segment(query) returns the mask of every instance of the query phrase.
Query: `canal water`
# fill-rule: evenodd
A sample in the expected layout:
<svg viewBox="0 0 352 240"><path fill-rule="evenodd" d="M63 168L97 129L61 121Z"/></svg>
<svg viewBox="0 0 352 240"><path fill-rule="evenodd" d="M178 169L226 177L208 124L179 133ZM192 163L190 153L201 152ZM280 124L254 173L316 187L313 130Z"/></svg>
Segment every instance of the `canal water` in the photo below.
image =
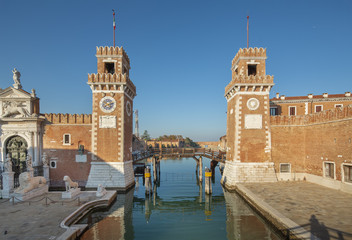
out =
<svg viewBox="0 0 352 240"><path fill-rule="evenodd" d="M153 195L145 197L145 190L142 177L136 178L136 186L125 194L118 194L116 201L109 209L101 209L87 215L80 223L89 223L89 228L80 238L86 240L135 239L165 239L169 240L192 239L212 240L229 239L279 239L267 225L251 209L237 194L225 191L220 184L220 172L217 166L215 173L215 180L212 184L213 192L211 196L204 194L204 181L200 184L196 174L196 161L191 158L175 159L162 160L160 164L160 181L153 186ZM203 158L203 167L210 167L210 161Z"/></svg>

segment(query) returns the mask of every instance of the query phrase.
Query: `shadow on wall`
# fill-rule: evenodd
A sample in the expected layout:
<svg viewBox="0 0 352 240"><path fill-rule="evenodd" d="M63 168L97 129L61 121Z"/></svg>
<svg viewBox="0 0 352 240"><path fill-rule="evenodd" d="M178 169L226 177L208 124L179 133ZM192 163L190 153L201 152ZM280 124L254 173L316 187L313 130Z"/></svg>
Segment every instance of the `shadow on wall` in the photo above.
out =
<svg viewBox="0 0 352 240"><path fill-rule="evenodd" d="M64 189L65 185L63 179L66 175L70 177L73 181L78 182L80 188L84 188L87 182L92 160L93 154L81 147L81 148L76 150L58 149L43 149L43 151L46 155L49 166L50 186L51 189Z"/></svg>

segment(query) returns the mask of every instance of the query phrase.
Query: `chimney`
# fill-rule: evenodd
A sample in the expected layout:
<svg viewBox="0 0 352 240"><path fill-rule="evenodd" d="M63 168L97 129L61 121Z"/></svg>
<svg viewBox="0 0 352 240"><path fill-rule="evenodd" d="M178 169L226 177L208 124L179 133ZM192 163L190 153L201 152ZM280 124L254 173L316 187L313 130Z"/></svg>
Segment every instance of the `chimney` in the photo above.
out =
<svg viewBox="0 0 352 240"><path fill-rule="evenodd" d="M323 93L323 98L328 98L328 93Z"/></svg>
<svg viewBox="0 0 352 240"><path fill-rule="evenodd" d="M281 95L280 99L283 100L285 100L285 95Z"/></svg>
<svg viewBox="0 0 352 240"><path fill-rule="evenodd" d="M279 99L280 98L280 94L278 93L276 93L276 99Z"/></svg>
<svg viewBox="0 0 352 240"><path fill-rule="evenodd" d="M345 92L345 97L350 97L351 96L351 92Z"/></svg>
<svg viewBox="0 0 352 240"><path fill-rule="evenodd" d="M311 94L308 94L308 98L311 99L313 98L313 94L309 93Z"/></svg>

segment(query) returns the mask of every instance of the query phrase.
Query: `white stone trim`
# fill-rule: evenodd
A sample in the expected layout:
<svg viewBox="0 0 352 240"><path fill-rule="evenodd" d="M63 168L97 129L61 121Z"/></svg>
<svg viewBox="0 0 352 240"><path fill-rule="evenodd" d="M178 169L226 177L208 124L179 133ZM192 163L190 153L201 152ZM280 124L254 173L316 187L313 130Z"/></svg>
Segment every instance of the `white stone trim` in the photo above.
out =
<svg viewBox="0 0 352 240"><path fill-rule="evenodd" d="M297 107L295 106L288 106L288 115L291 116L296 116L297 114ZM293 115L291 115L290 111L291 113L290 108L294 108L295 110L295 114Z"/></svg>
<svg viewBox="0 0 352 240"><path fill-rule="evenodd" d="M334 104L334 107L337 108L337 105L342 105L340 106L342 109L343 105L343 104Z"/></svg>
<svg viewBox="0 0 352 240"><path fill-rule="evenodd" d="M341 177L341 182L343 182L343 183L352 185L352 182L346 182L345 179L345 173L343 167L346 166L351 166L352 168L352 163L342 163L341 166L341 174L342 172Z"/></svg>
<svg viewBox="0 0 352 240"><path fill-rule="evenodd" d="M280 163L279 166L279 172L282 173L291 173L291 163ZM289 167L289 172L281 172L281 166L283 165L288 165Z"/></svg>
<svg viewBox="0 0 352 240"><path fill-rule="evenodd" d="M87 183L86 188L97 188L98 184L102 184L104 187L121 188L125 189L130 186L134 184L134 179L133 162L134 161L130 160L125 162L91 162L91 169L89 174Z"/></svg>
<svg viewBox="0 0 352 240"><path fill-rule="evenodd" d="M308 102L305 102L305 114L306 116L309 112L309 106Z"/></svg>
<svg viewBox="0 0 352 240"><path fill-rule="evenodd" d="M72 143L71 138L71 134L69 133L64 133L63 136L63 143L62 141L63 145L71 145L71 141ZM69 143L65 143L65 136L68 135L69 137Z"/></svg>
<svg viewBox="0 0 352 240"><path fill-rule="evenodd" d="M336 166L335 162L329 161L323 161L323 178L333 179L336 180ZM327 164L325 163L333 164L334 170L334 174L333 178L329 177L326 176L325 164Z"/></svg>
<svg viewBox="0 0 352 240"><path fill-rule="evenodd" d="M316 114L317 112L317 107L321 107L321 111L324 111L323 106L324 105L315 105L314 108Z"/></svg>

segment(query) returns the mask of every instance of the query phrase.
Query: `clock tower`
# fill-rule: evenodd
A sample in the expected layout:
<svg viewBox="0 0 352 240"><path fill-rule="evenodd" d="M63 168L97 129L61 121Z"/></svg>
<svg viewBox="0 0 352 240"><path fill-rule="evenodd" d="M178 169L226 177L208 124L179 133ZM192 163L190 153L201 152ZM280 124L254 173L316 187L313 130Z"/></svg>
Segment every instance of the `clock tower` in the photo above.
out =
<svg viewBox="0 0 352 240"><path fill-rule="evenodd" d="M266 75L266 49L260 48L247 48L239 50L232 62L232 81L225 87L225 97L227 101L227 135L226 163L222 179L222 183L230 189L237 183L246 182L265 182L276 181L274 165L271 159L271 142L270 115L269 94L273 84L273 76Z"/></svg>
<svg viewBox="0 0 352 240"><path fill-rule="evenodd" d="M100 184L106 187L115 188L125 190L134 185L134 178L132 157L133 111L133 100L136 95L136 88L129 77L130 61L128 56L122 47L97 47L96 52L98 73L88 74L88 84L92 91L92 158L91 167L86 188L95 188Z"/></svg>

